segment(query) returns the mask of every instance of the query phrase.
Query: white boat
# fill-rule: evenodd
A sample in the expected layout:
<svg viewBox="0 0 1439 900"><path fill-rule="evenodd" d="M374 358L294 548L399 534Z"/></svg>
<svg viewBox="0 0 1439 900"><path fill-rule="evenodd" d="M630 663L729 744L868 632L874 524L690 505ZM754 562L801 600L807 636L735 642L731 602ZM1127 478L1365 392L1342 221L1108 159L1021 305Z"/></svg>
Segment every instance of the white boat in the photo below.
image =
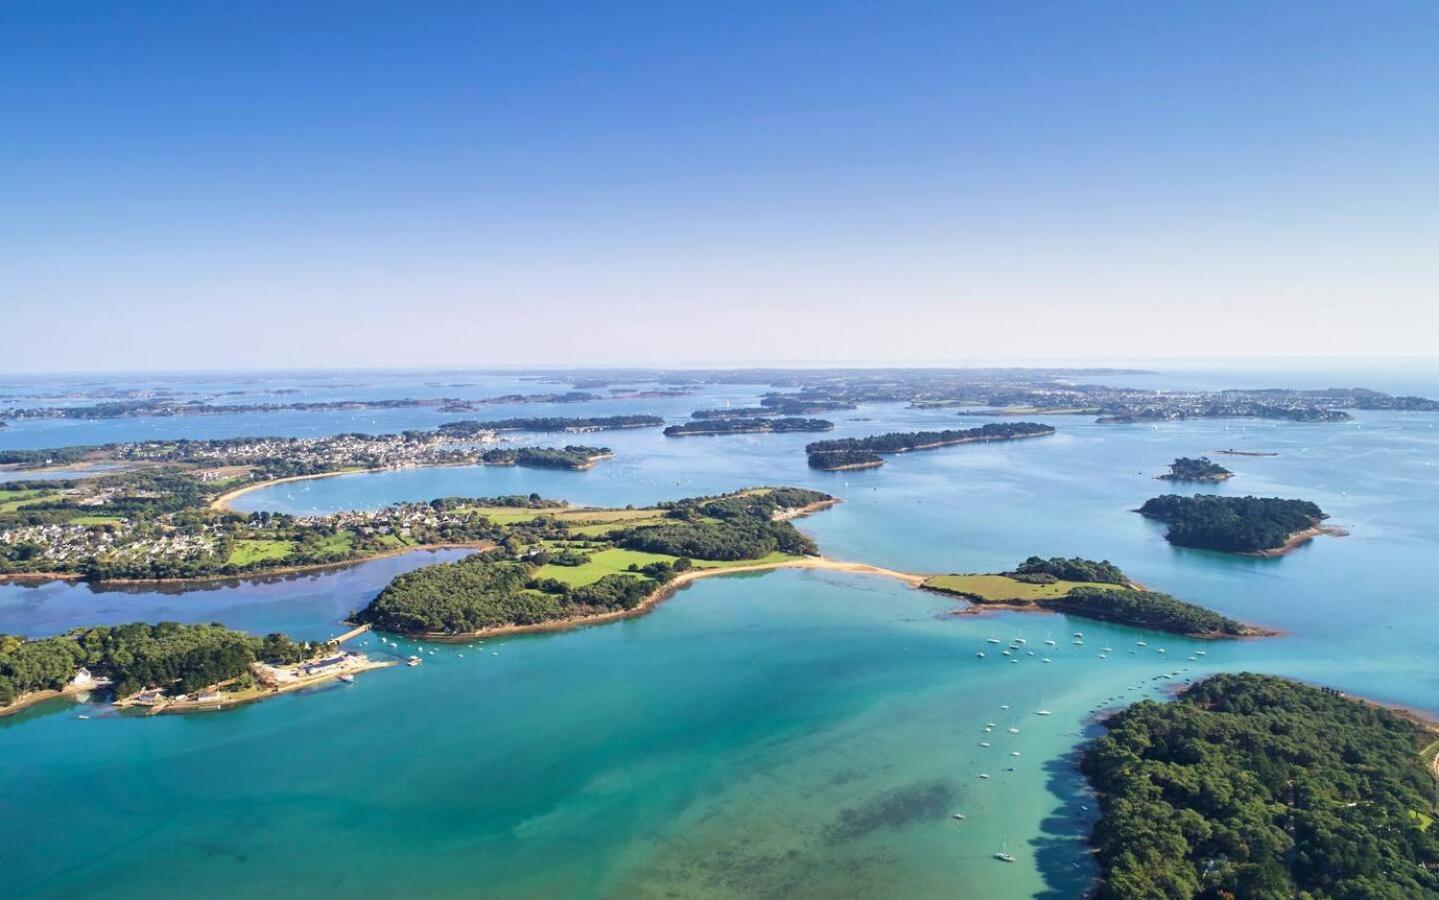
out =
<svg viewBox="0 0 1439 900"><path fill-rule="evenodd" d="M981 779L989 779L990 777L988 774L982 773L977 776Z"/></svg>
<svg viewBox="0 0 1439 900"><path fill-rule="evenodd" d="M994 854L994 857L999 860L1007 863L1011 863L1015 862L1015 857L1007 852L1003 851L999 851Z"/></svg>
<svg viewBox="0 0 1439 900"><path fill-rule="evenodd" d="M1008 732L1012 734L1016 734L1020 733L1020 729L1017 727L1009 727Z"/></svg>
<svg viewBox="0 0 1439 900"><path fill-rule="evenodd" d="M987 643L993 644L997 644L1001 643L1001 639L997 637L991 637L987 639Z"/></svg>
<svg viewBox="0 0 1439 900"><path fill-rule="evenodd" d="M954 813L952 817L953 819L962 821L966 818L964 814L956 812L958 813Z"/></svg>
<svg viewBox="0 0 1439 900"><path fill-rule="evenodd" d="M1082 632L1075 632L1074 634L1073 632L1073 637L1078 638L1083 638L1083 635L1084 636Z"/></svg>
<svg viewBox="0 0 1439 900"><path fill-rule="evenodd" d="M1021 755L1020 751L1011 751L1010 755L1013 757L1018 757Z"/></svg>
<svg viewBox="0 0 1439 900"><path fill-rule="evenodd" d="M1004 710L1008 710L1010 709L1010 705L1006 704L1000 706L1000 708Z"/></svg>
<svg viewBox="0 0 1439 900"><path fill-rule="evenodd" d="M1042 662L1047 664L1052 662L1052 660L1048 657L1042 658Z"/></svg>
<svg viewBox="0 0 1439 900"><path fill-rule="evenodd" d="M1039 710L1036 714L1040 716L1050 716L1052 713L1048 710Z"/></svg>
<svg viewBox="0 0 1439 900"><path fill-rule="evenodd" d="M988 748L992 745L987 741L981 741L979 745L984 748Z"/></svg>
<svg viewBox="0 0 1439 900"><path fill-rule="evenodd" d="M1142 647L1148 646L1146 641L1136 641L1136 645Z"/></svg>
<svg viewBox="0 0 1439 900"><path fill-rule="evenodd" d="M406 664L411 667L419 666L422 661L418 656L412 655L407 659Z"/></svg>
<svg viewBox="0 0 1439 900"><path fill-rule="evenodd" d="M985 658L986 654L985 653L981 651L976 654L978 658Z"/></svg>
<svg viewBox="0 0 1439 900"><path fill-rule="evenodd" d="M345 683L353 683L355 679L354 675L350 673L343 673L338 676L339 680Z"/></svg>

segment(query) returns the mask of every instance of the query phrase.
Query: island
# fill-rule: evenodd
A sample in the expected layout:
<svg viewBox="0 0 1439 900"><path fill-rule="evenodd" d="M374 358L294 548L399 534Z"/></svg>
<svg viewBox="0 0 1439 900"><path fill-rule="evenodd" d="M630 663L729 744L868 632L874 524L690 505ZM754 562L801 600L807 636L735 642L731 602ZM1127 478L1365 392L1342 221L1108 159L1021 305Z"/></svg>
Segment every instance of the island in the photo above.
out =
<svg viewBox="0 0 1439 900"><path fill-rule="evenodd" d="M720 417L693 421L666 427L662 434L672 437L696 435L717 435L747 433L819 432L833 430L835 423L821 419L786 417L762 418Z"/></svg>
<svg viewBox="0 0 1439 900"><path fill-rule="evenodd" d="M1109 562L1070 558L1043 559L1034 555L1009 572L990 574L952 574L931 576L921 584L925 589L960 596L975 604L974 609L993 608L1052 611L1182 635L1205 638L1266 636L1274 633L1242 623L1205 608L1134 584L1120 569Z"/></svg>
<svg viewBox="0 0 1439 900"><path fill-rule="evenodd" d="M543 510L538 514L507 510L508 532L502 547L455 562L427 566L396 577L371 603L354 615L354 621L388 631L435 640L465 640L480 635L544 630L613 620L648 609L679 586L705 574L775 567L818 556L814 542L795 528L789 520L836 503L829 494L794 488L756 488L719 496L691 498L643 509L605 510L573 509Z"/></svg>
<svg viewBox="0 0 1439 900"><path fill-rule="evenodd" d="M1321 524L1329 517L1313 502L1292 499L1196 495L1190 498L1172 494L1149 499L1138 511L1142 516L1167 523L1166 540L1179 546L1258 556L1277 556L1290 552L1320 534L1343 535L1343 530Z"/></svg>
<svg viewBox="0 0 1439 900"><path fill-rule="evenodd" d="M1233 472L1205 457L1194 458L1178 457L1170 464L1168 472L1156 477L1161 480L1201 482L1220 482L1233 477Z"/></svg>
<svg viewBox="0 0 1439 900"><path fill-rule="evenodd" d="M340 649L340 642L356 635L358 630L331 642L297 642L279 632L260 638L216 624L161 623L142 623L73 629L55 637L32 639L0 634L0 715L5 715L39 702L61 696L104 695L119 709L140 709L148 713L211 710L225 708L394 664Z"/></svg>
<svg viewBox="0 0 1439 900"><path fill-rule="evenodd" d="M525 467L561 469L580 471L591 469L600 461L614 458L614 454L609 448L577 445L568 445L562 448L525 447L511 448L496 448L485 451L481 456L481 461L487 465L513 465Z"/></svg>
<svg viewBox="0 0 1439 900"><path fill-rule="evenodd" d="M1109 900L1146 900L1157 897L1348 897L1439 898L1439 830L1432 827L1436 815L1434 777L1430 769L1436 733L1393 712L1349 698L1335 691L1265 675L1220 674L1201 681L1170 702L1142 701L1106 719L1107 733L1086 747L1080 767L1098 796L1101 816L1091 835L1101 873L1095 896Z"/></svg>
<svg viewBox="0 0 1439 900"><path fill-rule="evenodd" d="M884 464L879 455L925 450L968 443L1016 440L1055 434L1054 427L1030 422L992 423L969 429L901 433L897 432L860 438L845 438L811 443L805 447L810 467L827 471L872 467Z"/></svg>
<svg viewBox="0 0 1439 900"><path fill-rule="evenodd" d="M521 417L487 421L463 420L441 424L436 430L439 435L447 437L472 437L490 433L510 431L553 432L587 432L603 430L651 427L664 425L664 418L652 415L620 415L600 417Z"/></svg>

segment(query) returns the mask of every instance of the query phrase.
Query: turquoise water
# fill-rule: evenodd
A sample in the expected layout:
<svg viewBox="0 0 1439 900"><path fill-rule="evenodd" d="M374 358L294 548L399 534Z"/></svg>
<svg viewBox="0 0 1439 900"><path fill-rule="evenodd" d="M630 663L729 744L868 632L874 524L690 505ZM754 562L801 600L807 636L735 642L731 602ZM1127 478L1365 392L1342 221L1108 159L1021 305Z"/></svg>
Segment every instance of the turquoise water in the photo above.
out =
<svg viewBox="0 0 1439 900"><path fill-rule="evenodd" d="M1370 413L1345 426L1198 423L1112 428L1056 416L1057 437L900 456L878 471L815 474L803 465L804 435L666 439L654 431L606 433L620 458L584 474L486 468L381 473L278 486L246 497L251 508L322 510L447 494L534 491L588 503L643 502L768 482L819 486L846 502L801 523L831 556L921 571L1000 569L1031 553L1108 557L1145 583L1286 633L1267 641L1197 642L1058 616L954 616L948 600L871 577L791 571L701 581L644 618L562 634L438 648L424 666L371 673L357 682L220 714L135 720L61 702L0 722L0 796L6 822L25 822L0 844L7 896L146 895L308 896L333 888L377 894L558 897L763 896L1075 896L1092 874L1081 848L1091 812L1071 759L1100 707L1119 705L1218 669L1281 672L1439 714L1439 616L1439 417ZM176 593L95 590L84 585L0 586L0 631L46 634L83 622L169 617L324 637L398 571L432 560L416 554L321 575ZM1168 486L1152 479L1170 458L1223 447L1278 451L1279 457L1224 457L1238 476L1215 491L1313 498L1353 534L1321 538L1282 560L1244 559L1169 547L1156 526L1128 511ZM840 415L842 434L977 422L946 413L876 406ZM1023 635L1033 648L1055 638L1052 662L976 655L990 637ZM612 411L642 411L647 403L606 402ZM1012 866L991 859L1002 845L1019 858Z"/></svg>

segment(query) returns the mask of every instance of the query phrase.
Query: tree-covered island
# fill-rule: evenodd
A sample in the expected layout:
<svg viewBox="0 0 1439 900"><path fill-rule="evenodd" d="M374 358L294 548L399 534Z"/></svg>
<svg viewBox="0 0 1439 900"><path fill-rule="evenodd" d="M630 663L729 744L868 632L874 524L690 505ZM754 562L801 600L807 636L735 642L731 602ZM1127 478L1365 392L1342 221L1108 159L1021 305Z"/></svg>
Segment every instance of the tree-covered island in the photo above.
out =
<svg viewBox="0 0 1439 900"><path fill-rule="evenodd" d="M1145 502L1138 512L1146 517L1167 523L1166 540L1180 546L1252 555L1275 555L1286 553L1320 533L1343 533L1322 524L1327 517L1316 504L1304 500L1208 495L1181 496L1171 494L1154 498Z"/></svg>
<svg viewBox="0 0 1439 900"><path fill-rule="evenodd" d="M53 637L32 639L0 634L0 715L14 711L30 703L65 694L101 693L121 707L139 707L151 711L181 711L225 707L387 664L370 661L365 655L343 651L335 643L297 642L278 632L261 638L217 624L184 624L165 622L157 624L138 623L74 629Z"/></svg>
<svg viewBox="0 0 1439 900"><path fill-rule="evenodd" d="M1136 585L1117 567L1107 561L1096 562L1079 558L1044 558L1030 557L1012 571L992 574L955 574L930 576L922 583L925 589L960 596L982 607L1047 610L1171 633L1202 637L1236 637L1264 635L1268 633L1197 605Z"/></svg>
<svg viewBox="0 0 1439 900"><path fill-rule="evenodd" d="M653 427L663 425L663 418L651 415L617 415L601 417L521 417L487 421L463 420L441 424L435 429L438 434L448 437L473 437L496 432L515 431L580 433L603 430Z"/></svg>
<svg viewBox="0 0 1439 900"><path fill-rule="evenodd" d="M823 432L833 430L835 423L821 419L787 417L719 417L702 419L666 427L662 434L672 437L695 435L717 435L747 433Z"/></svg>
<svg viewBox="0 0 1439 900"><path fill-rule="evenodd" d="M1169 471L1157 477L1161 480L1201 482L1220 482L1233 477L1233 472L1205 457L1192 458L1186 457L1178 457L1169 466Z"/></svg>
<svg viewBox="0 0 1439 900"><path fill-rule="evenodd" d="M1435 779L1420 748L1433 744L1436 734L1388 710L1348 699L1336 692L1263 675L1227 674L1204 679L1172 702L1143 701L1107 719L1108 732L1087 747L1081 767L1097 794L1102 815L1092 835L1102 873L1096 896L1110 900L1149 900L1153 898L1395 898L1439 898L1439 829L1435 829Z"/></svg>
<svg viewBox="0 0 1439 900"><path fill-rule="evenodd" d="M901 433L897 432L860 438L845 438L815 442L806 447L810 467L826 471L873 467L884 464L880 455L932 449L968 443L1014 440L1052 435L1055 431L1054 427L1030 422L992 423L969 429Z"/></svg>

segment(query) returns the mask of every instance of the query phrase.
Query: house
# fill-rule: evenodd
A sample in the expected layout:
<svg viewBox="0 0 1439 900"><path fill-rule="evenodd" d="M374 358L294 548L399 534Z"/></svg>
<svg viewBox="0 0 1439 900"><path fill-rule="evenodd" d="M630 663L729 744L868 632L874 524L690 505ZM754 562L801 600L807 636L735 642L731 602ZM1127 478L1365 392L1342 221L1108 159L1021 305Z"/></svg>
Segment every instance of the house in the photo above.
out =
<svg viewBox="0 0 1439 900"><path fill-rule="evenodd" d="M76 672L69 683L70 688L79 690L88 689L96 686L98 682L87 668L81 667Z"/></svg>

